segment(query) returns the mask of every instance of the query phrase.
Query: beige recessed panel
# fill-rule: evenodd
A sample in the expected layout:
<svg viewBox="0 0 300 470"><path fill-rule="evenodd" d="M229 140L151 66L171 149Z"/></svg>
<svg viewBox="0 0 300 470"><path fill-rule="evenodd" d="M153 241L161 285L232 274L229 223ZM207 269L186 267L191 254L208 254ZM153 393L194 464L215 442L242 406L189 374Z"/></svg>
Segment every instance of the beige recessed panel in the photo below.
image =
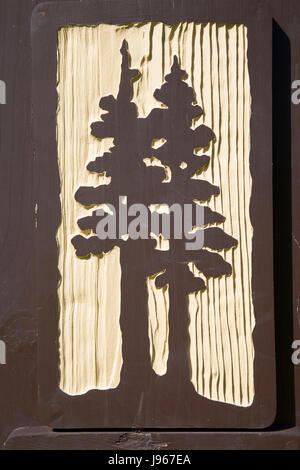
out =
<svg viewBox="0 0 300 470"><path fill-rule="evenodd" d="M120 52L122 41L126 39L131 60L131 67L140 71L142 77L135 82L133 99L140 117L146 117L154 107L162 106L153 96L153 92L163 84L165 75L169 73L174 55L178 56L181 68L188 72L187 84L194 89L197 102L203 109L204 115L194 123L194 128L203 123L214 131L216 138L205 152L212 159L201 177L220 188L220 194L211 198L207 205L227 218L221 228L239 242L235 248L218 252L233 268L233 275L206 279L207 290L188 295L189 317L189 351L191 380L197 393L209 399L248 407L254 399L253 370L254 352L252 338L254 320L251 287L252 228L249 213L251 190L251 178L249 164L251 103L247 59L247 29L242 25L181 23L170 27L161 23L144 23L118 26L104 24L93 27L78 26L62 28L58 34L58 85L57 139L61 186L62 219L57 236L61 282L58 290L60 306L60 387L66 393L72 395L83 394L92 389L107 389L118 387L122 366L122 334L119 321L120 315L121 284L120 249L116 247L106 255L85 260L77 258L70 239L79 232L77 220L92 211L75 202L74 195L79 186L96 186L111 183L108 178L89 172L86 168L87 163L108 150L113 144L112 139L98 140L90 135L90 124L100 119L99 101L101 97L118 94L122 58ZM148 293L150 360L157 375L168 374L168 352L169 292L168 287L157 289L153 272L151 277L147 278ZM167 249L164 244L158 241L158 248ZM199 275L192 264L194 275Z"/></svg>

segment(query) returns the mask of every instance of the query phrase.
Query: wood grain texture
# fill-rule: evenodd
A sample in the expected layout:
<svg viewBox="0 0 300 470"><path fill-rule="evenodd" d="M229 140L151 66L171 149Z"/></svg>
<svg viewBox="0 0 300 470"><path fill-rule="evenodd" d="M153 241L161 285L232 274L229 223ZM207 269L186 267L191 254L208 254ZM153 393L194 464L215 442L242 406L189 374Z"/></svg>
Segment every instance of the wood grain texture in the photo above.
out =
<svg viewBox="0 0 300 470"><path fill-rule="evenodd" d="M150 358L153 369L158 375L164 375L167 371L167 364L169 352L168 338L169 336L169 286L167 285L161 288L156 288L155 281L157 274L147 277L148 302L149 326Z"/></svg>
<svg viewBox="0 0 300 470"><path fill-rule="evenodd" d="M78 185L83 182L91 184L97 180L96 176L90 174L85 168L88 157L96 154L111 142L108 138L104 145L89 135L89 122L93 107L97 116L97 101L95 91L99 85L99 75L94 73L95 60L89 43L82 43L88 52L85 65L77 51L81 50L78 34L70 35L68 29L59 34L59 72L58 81L59 107L57 118L57 135L61 188L62 219L57 235L59 251L59 269L62 276L58 291L60 302L60 347L61 389L71 395L81 394L95 388L102 389L115 388L119 383L122 360L122 340L119 322L120 310L120 291L121 273L119 259L119 249L116 248L102 258L96 256L87 262L76 257L70 239L77 229L77 220L81 209L74 203L74 192ZM87 80L92 74L95 80Z"/></svg>
<svg viewBox="0 0 300 470"><path fill-rule="evenodd" d="M61 388L68 394L83 393L92 388L112 388L118 385L122 363L122 339L119 325L120 267L116 250L100 259L95 257L87 261L76 259L70 240L78 231L76 221L88 212L74 201L74 193L80 185L99 185L99 177L86 171L86 163L108 150L112 143L109 139L97 140L90 135L90 124L99 119L99 99L110 94L116 96L120 77L121 56L119 52L123 39L127 40L132 67L140 71L141 77L134 85L133 100L136 104L139 116L146 117L154 107L162 106L153 97L154 90L160 87L170 69L174 55L178 56L182 68L188 72L187 83L194 88L197 102L204 110L204 115L195 125L203 123L214 130L217 141L206 150L211 157L211 162L202 177L221 188L221 195L212 198L207 205L225 215L224 230L238 240L237 248L219 253L234 267L232 276L207 280L207 291L188 295L190 345L189 350L191 379L197 393L211 399L243 406L251 405L254 396L253 371L254 350L252 340L254 321L251 288L251 267L252 229L249 213L251 190L251 178L249 165L251 100L247 62L247 29L242 25L179 23L170 27L160 22L119 26L102 24L96 27L67 27L60 30L58 36L58 86L59 106L57 116L57 135L61 185L62 222L58 230L59 264L62 280L59 287L60 321ZM168 345L168 291L161 292L148 277L148 296L150 353L149 358L156 373L163 376L167 371ZM109 180L104 176L101 183L109 185Z"/></svg>
<svg viewBox="0 0 300 470"><path fill-rule="evenodd" d="M38 336L37 319L32 306L32 292L34 288L31 272L33 264L34 204L32 172L33 156L31 133L32 118L30 18L32 10L40 0L3 0L0 4L0 31L2 48L0 52L1 78L7 82L7 104L1 107L1 188L2 192L1 257L2 272L1 283L1 336L9 346L9 357L7 365L0 367L0 391L1 413L0 446L12 429L38 423L38 394L36 366L38 360L36 342ZM291 420L287 410L293 404L292 391L294 384L293 372L295 373L297 418L299 424L300 416L299 403L300 368L290 362L290 345L294 338L300 338L300 327L297 315L300 279L300 251L296 241L300 239L300 227L298 215L300 210L300 170L298 129L300 106L290 106L290 81L298 77L289 71L298 68L300 39L296 25L300 22L299 0L266 0L265 4L271 7L273 16L279 24L278 28L286 43L292 46L292 56L289 47L282 48L282 38L275 35L277 47L275 55L277 66L274 71L274 78L281 77L277 95L278 104L274 111L278 118L275 147L274 165L277 176L274 187L277 200L276 209L289 207L290 187L288 180L292 177L293 208L294 330L289 334L288 326L293 323L293 313L289 305L287 291L291 288L288 261L289 254L287 240L291 239L291 231L286 223L282 223L282 211L280 211L280 227L286 234L278 238L277 261L277 295L281 298L276 300L278 337L277 346L278 374L277 383L281 392L278 398L278 405L281 411L276 423L292 425L295 414L294 409ZM172 432L168 436L168 442L176 435L176 448L200 448L201 433L188 431L185 435ZM48 445L44 440L38 446L30 435L24 443L14 443L15 448L30 448L34 446L41 448L59 448L65 433L57 433L57 439L50 439ZM280 432L259 432L254 448L264 445L278 448L277 439ZM258 434L242 432L228 433L228 446L247 448L246 435L251 437ZM75 433L68 433L66 448L79 448L79 441L82 449L88 448L84 434L77 440ZM210 432L211 448L218 447L219 432ZM292 109L292 155L290 147L290 123L288 117ZM99 445L99 436L93 432L90 438L94 440L94 449ZM227 3L219 2L220 7L229 8ZM114 442L119 439L118 435L111 433ZM287 375L292 368L291 381ZM292 441L289 435L286 440L287 444ZM291 154L293 159L291 172L290 158ZM282 89L287 96L283 100ZM16 217L11 217L12 209ZM43 187L46 180L41 179ZM207 440L203 448L208 447Z"/></svg>
<svg viewBox="0 0 300 470"><path fill-rule="evenodd" d="M226 218L223 229L240 241L236 249L223 252L224 257L233 267L233 275L217 279L209 278L207 291L189 295L190 329L190 350L192 381L198 393L212 399L245 406L250 405L254 397L253 374L253 365L254 353L252 339L254 320L251 287L252 226L250 221L249 208L251 192L251 179L249 162L250 148L250 123L251 103L247 62L247 30L242 26L226 26L206 25L200 33L200 41L196 39L195 62L200 64L201 74L195 76L195 88L200 94L199 99L205 114L204 121L216 132L216 142L211 148L212 161L206 172L207 178L222 189L220 196L213 198L209 204L212 209L221 212Z"/></svg>
<svg viewBox="0 0 300 470"><path fill-rule="evenodd" d="M117 452L132 450L158 450L162 451L179 450L269 450L300 450L300 431L299 427L264 432L258 431L244 431L240 433L233 431L220 431L216 432L206 431L194 431L190 430L186 432L171 431L151 432L75 432L56 432L45 426L44 427L20 428L12 432L5 444L6 450L49 450L53 449L68 450L113 450ZM107 456L104 461L107 462Z"/></svg>

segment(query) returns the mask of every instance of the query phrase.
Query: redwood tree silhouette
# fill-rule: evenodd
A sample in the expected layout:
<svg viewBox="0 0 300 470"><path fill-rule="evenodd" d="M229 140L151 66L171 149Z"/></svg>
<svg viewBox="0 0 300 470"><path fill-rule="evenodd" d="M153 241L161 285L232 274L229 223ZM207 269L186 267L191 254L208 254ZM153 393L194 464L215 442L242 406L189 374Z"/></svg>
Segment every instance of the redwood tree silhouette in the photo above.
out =
<svg viewBox="0 0 300 470"><path fill-rule="evenodd" d="M95 188L91 187L80 187L75 194L75 198L79 203L88 208L101 203L111 204L117 208L119 203L119 196L127 196L128 205L139 202L145 202L147 198L145 181L146 167L141 157L149 144L144 135L143 126L137 116L137 110L135 104L131 102L133 91L133 81L139 78L137 70L130 69L126 40L121 47L122 60L120 84L117 97L109 96L102 98L99 105L108 113L101 115L102 121L92 123L91 132L94 137L101 139L107 137L114 137L114 146L111 150L87 165L87 170L100 174L104 172L112 178L110 185L101 185ZM138 400L141 393L148 389L147 384L151 377L151 366L149 358L148 337L147 289L145 278L148 271L155 272L155 258L148 255L154 251L155 241L150 239L141 240L101 240L95 235L88 236L78 235L71 239L78 257L88 258L92 255L98 256L108 252L115 246L120 247L120 262L122 267L121 290L122 294L120 323L122 331L122 346L124 361L121 374L121 382L118 389L128 382L135 385L130 392ZM92 215L78 220L78 225L81 230L96 233L96 226L100 219L94 210ZM153 183L157 179L157 188L160 184L159 178L153 178ZM157 172L153 170L152 177ZM117 233L119 228L117 223Z"/></svg>
<svg viewBox="0 0 300 470"><path fill-rule="evenodd" d="M159 131L166 140L165 144L157 150L152 150L151 154L171 169L171 180L169 184L164 184L164 201L170 205L177 203L189 203L195 205L196 201L200 202L208 201L211 196L220 194L219 188L203 179L191 179L195 174L199 175L209 165L210 157L206 155L197 156L194 151L199 148L207 148L209 144L216 137L211 129L203 124L199 126L194 130L191 128L193 119L201 116L203 112L200 106L194 105L195 99L194 90L183 81L187 76L186 72L180 69L176 55L170 73L165 77L166 81L159 90L154 91L154 97L168 108L152 110L148 118L151 131L155 136ZM176 283L176 271L183 271L181 278L185 280L184 286L181 281L181 288L187 292L205 289L205 282L200 278L194 278L189 272L187 263L193 261L196 266L205 277L216 277L231 274L231 266L217 253L205 249L218 251L231 248L237 244L237 240L226 234L221 228L215 227L204 228L208 225L213 225L223 223L225 219L222 215L203 205L204 214L203 227L204 233L204 249L195 251L185 249L185 240L171 240L168 255L169 262L175 272L175 278L167 271L156 279L157 286L161 287L167 283ZM190 227L192 230L193 222Z"/></svg>
<svg viewBox="0 0 300 470"><path fill-rule="evenodd" d="M102 120L91 125L92 135L97 138L114 137L114 146L111 150L87 165L89 171L101 174L105 171L112 179L110 184L96 187L80 187L75 195L77 201L88 208L94 205L111 203L118 208L120 194L127 197L128 206L135 203L152 204L193 204L202 203L219 194L220 189L204 179L191 179L195 174L200 175L209 164L210 156L194 154L197 148L207 148L215 136L212 130L202 124L195 129L191 128L193 119L203 114L201 107L195 104L194 90L185 83L186 73L181 69L175 55L170 74L165 77L166 82L154 93L154 97L167 107L156 108L144 119L138 118L136 106L132 103L133 81L139 78L138 71L129 69L129 59L126 40L121 47L122 61L120 85L117 98L110 96L100 99L100 107L108 112L101 116ZM177 240L171 232L168 252L155 250L155 241L151 239L125 240L101 240L96 236L77 235L72 240L77 256L84 258L105 253L115 246L120 246L120 260L122 268L122 290L121 323L123 338L123 351L124 363L122 371L122 380L134 380L135 389L146 390L151 375L148 342L146 276L163 271L156 279L157 288L169 284L170 300L169 358L167 375L172 376L167 385L172 388L179 380L189 380L187 352L188 329L186 293L206 289L205 279L192 275L188 265L192 261L205 278L218 277L231 274L232 268L218 252L235 246L238 242L216 225L224 223L225 217L203 205L204 216L203 226L196 229L204 231L204 246L199 250L186 250L185 239ZM78 220L80 230L95 232L99 217L94 210L92 215ZM144 165L145 157L155 157L171 169L171 181L163 184L164 168ZM165 138L166 143L156 150L152 145L153 139ZM166 235L161 224L155 235ZM179 355L183 366L179 371L177 365ZM196 224L192 220L190 230ZM136 350L131 342L135 342Z"/></svg>
<svg viewBox="0 0 300 470"><path fill-rule="evenodd" d="M192 130L192 119L201 117L203 113L201 107L195 104L194 90L183 81L187 78L186 72L180 68L177 57L175 55L170 74L165 77L166 81L159 90L154 91L154 97L168 108L153 110L148 117L150 130L150 134L156 135L160 132L167 142L156 150L150 153L171 169L171 182L164 185L164 197L163 202L167 202L169 206L179 202L183 204L188 202L194 205L201 202L208 201L211 197L219 194L220 189L202 178L198 178L207 167L210 161L210 157L206 155L199 156L194 153L197 148L206 149L215 136L212 130L203 124ZM207 278L215 278L233 273L231 265L222 258L218 251L231 248L237 245L237 241L217 226L225 221L224 216L204 206L204 217L202 229L204 233L204 244L201 250L185 250L185 240L171 239L169 243L169 251L164 253L164 262L165 272L156 278L157 288L169 284L170 306L169 325L169 349L168 372L173 378L173 384L187 380L188 360L188 333L187 294L194 291L204 290L206 285L202 275ZM201 274L201 277L194 277L190 270L188 264L192 261ZM185 366L182 370L178 370L178 357ZM177 332L182 330L182 338ZM190 229L195 224L191 221ZM197 175L197 179L193 179L193 175Z"/></svg>

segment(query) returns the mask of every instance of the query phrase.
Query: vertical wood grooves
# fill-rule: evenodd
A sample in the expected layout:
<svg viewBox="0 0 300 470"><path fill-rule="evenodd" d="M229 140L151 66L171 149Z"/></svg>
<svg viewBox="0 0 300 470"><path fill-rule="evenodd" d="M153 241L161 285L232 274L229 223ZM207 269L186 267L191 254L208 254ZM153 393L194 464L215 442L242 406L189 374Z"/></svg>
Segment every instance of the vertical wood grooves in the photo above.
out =
<svg viewBox="0 0 300 470"><path fill-rule="evenodd" d="M148 298L148 309L149 315L148 324L148 328L150 344L150 358L153 369L158 375L164 375L167 371L167 363L169 352L168 344L169 328L169 288L167 287L158 289L155 285L155 279L158 274L147 278Z"/></svg>
<svg viewBox="0 0 300 470"><path fill-rule="evenodd" d="M61 189L62 220L57 235L59 251L59 265L61 280L58 290L60 305L60 366L61 376L60 385L62 390L71 395L82 394L93 388L103 389L116 387L119 383L122 360L121 348L122 342L119 324L120 306L120 277L119 250L116 248L102 259L95 257L87 261L76 258L70 240L77 230L77 218L84 211L75 204L74 193L80 184L97 184L99 180L96 176L88 173L85 168L88 161L103 151L109 143L99 142L88 134L92 108L94 108L93 118L98 115L97 100L94 106L95 90L99 96L101 92L100 78L97 69L97 44L98 36L94 30L88 31L82 28L81 35L70 33L72 28L66 28L59 31L59 61L58 86L59 106L57 116L57 134ZM85 48L86 56L84 60L77 52Z"/></svg>
<svg viewBox="0 0 300 470"><path fill-rule="evenodd" d="M252 229L249 212L251 189L251 177L249 164L251 100L247 60L247 29L242 25L183 23L170 26L159 23L141 25L100 25L96 27L69 27L61 29L58 36L58 84L59 106L57 118L58 153L61 182L62 220L58 232L59 264L62 280L58 290L60 305L60 349L61 389L70 394L84 393L91 388L109 388L118 386L122 364L122 339L119 325L120 305L120 284L112 281L114 277L121 278L118 248L101 259L79 260L75 256L70 240L78 231L76 220L88 212L74 201L74 193L79 186L99 185L99 177L86 171L86 164L109 149L112 142L108 139L98 141L90 135L90 123L99 119L98 103L101 97L111 94L116 96L119 84L121 60L119 50L123 39L127 39L132 68L140 70L141 77L134 85L134 100L140 117L146 117L153 108L161 106L153 97L154 90L160 87L170 68L174 55L178 55L181 67L188 72L187 83L194 88L197 102L205 113L196 125L203 123L215 131L217 141L204 151L212 160L201 177L220 187L220 195L213 198L206 204L226 217L222 229L239 241L236 249L219 252L234 267L232 276L207 279L207 291L188 295L190 340L189 351L191 379L196 391L207 398L242 406L250 406L254 396L253 366L254 354L252 335L255 322L252 302L251 283ZM169 290L156 289L153 276L147 279L148 293L150 353L149 358L156 373L160 375L167 374ZM108 180L103 178L103 184L108 184Z"/></svg>

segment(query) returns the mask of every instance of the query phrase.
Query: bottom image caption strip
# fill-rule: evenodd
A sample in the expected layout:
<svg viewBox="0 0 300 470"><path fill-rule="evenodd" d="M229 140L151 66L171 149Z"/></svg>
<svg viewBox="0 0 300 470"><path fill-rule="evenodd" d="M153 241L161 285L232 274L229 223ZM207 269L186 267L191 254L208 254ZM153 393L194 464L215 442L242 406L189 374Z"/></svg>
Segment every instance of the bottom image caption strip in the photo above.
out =
<svg viewBox="0 0 300 470"><path fill-rule="evenodd" d="M143 452L139 455L127 455L127 452L123 454L116 453L108 457L107 463L110 465L122 465L131 466L137 468L144 468L160 466L169 465L192 465L192 460L190 455L186 453L178 453L166 454L152 453L148 451Z"/></svg>

